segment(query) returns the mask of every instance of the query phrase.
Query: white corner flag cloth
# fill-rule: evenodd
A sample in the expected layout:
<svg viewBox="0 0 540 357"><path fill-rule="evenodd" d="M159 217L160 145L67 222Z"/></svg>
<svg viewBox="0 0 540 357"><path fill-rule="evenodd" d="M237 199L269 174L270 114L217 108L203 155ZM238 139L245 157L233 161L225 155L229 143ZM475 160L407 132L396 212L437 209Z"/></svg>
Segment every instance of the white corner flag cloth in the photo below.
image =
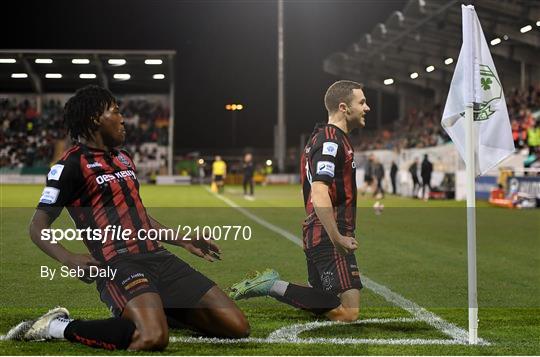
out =
<svg viewBox="0 0 540 357"><path fill-rule="evenodd" d="M441 123L452 140L461 156L465 161L465 119L464 114L466 105L472 103L474 108L474 129L473 134L475 138L475 172L477 176L485 173L515 151L514 147L510 123L503 90L478 18L473 6L462 5L462 23L463 42L452 80Z"/></svg>

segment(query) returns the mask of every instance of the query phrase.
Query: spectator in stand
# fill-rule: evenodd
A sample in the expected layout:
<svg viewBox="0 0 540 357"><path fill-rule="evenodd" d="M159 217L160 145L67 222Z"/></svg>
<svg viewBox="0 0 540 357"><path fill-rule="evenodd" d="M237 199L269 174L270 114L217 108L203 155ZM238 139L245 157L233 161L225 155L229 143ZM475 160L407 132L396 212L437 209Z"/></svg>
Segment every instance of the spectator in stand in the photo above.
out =
<svg viewBox="0 0 540 357"><path fill-rule="evenodd" d="M538 121L533 122L532 126L528 128L527 135L527 141L529 149L529 154L533 154L536 150L536 148L540 147L540 120L536 120Z"/></svg>
<svg viewBox="0 0 540 357"><path fill-rule="evenodd" d="M516 120L512 120L512 134L514 142L514 145L516 149L520 149L524 147L527 140L527 131L526 131L524 126Z"/></svg>

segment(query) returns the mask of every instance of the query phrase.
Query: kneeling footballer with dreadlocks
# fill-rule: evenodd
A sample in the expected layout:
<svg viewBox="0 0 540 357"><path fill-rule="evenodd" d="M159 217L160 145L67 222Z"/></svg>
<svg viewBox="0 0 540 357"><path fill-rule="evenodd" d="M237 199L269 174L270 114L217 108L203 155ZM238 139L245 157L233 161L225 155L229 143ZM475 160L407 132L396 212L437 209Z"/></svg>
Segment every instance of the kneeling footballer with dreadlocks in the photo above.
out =
<svg viewBox="0 0 540 357"><path fill-rule="evenodd" d="M169 327L185 326L209 336L227 338L241 338L249 336L249 324L241 310L214 282L165 249L160 241L139 239L137 231L166 228L148 214L139 194L139 186L135 166L128 152L120 148L127 135L117 101L107 89L92 85L80 89L67 102L64 109L64 123L74 143L50 170L43 192L30 224L30 238L45 253L68 268L84 270L85 274L95 268L115 270L115 275L94 279L100 298L112 313L113 317L100 320L87 320L73 319L65 308L57 307L35 320L23 321L8 333L7 339L32 340L65 339L73 342L106 349L161 350L167 347ZM84 240L90 254L75 254L61 244L41 239L42 231L49 228L65 207L78 228L106 231L108 227L130 228L132 234L125 239L92 240L87 235ZM221 250L212 240L175 240L171 237L163 242L183 247L189 252L209 261L218 260ZM93 283L89 273L81 279Z"/></svg>

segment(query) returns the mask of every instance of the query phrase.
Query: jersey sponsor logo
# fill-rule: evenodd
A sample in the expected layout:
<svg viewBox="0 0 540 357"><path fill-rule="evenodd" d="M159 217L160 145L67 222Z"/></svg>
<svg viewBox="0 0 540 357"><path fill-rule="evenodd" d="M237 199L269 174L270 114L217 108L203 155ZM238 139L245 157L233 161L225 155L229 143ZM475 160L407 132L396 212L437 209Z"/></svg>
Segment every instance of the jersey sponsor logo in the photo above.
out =
<svg viewBox="0 0 540 357"><path fill-rule="evenodd" d="M135 173L131 170L125 170L123 171L116 172L113 174L107 174L96 176L96 181L99 185L112 181L116 181L114 180L129 178L136 179L136 177Z"/></svg>
<svg viewBox="0 0 540 357"><path fill-rule="evenodd" d="M86 167L90 169L93 168L102 167L102 164L98 162L94 162L94 163L87 164Z"/></svg>
<svg viewBox="0 0 540 357"><path fill-rule="evenodd" d="M121 153L117 156L117 157L119 161L123 164L128 167L132 167L131 166L127 158Z"/></svg>
<svg viewBox="0 0 540 357"><path fill-rule="evenodd" d="M61 175L64 168L64 165L60 164L57 164L52 166L47 176L48 180L59 180Z"/></svg>
<svg viewBox="0 0 540 357"><path fill-rule="evenodd" d="M132 288L137 285L144 283L147 285L148 285L148 279L146 278L139 278L141 279L137 279L129 283L124 287L126 291Z"/></svg>
<svg viewBox="0 0 540 357"><path fill-rule="evenodd" d="M58 197L60 192L60 190L56 188L52 187L45 187L42 193L41 197L39 201L41 203L48 204L52 204L56 203Z"/></svg>
<svg viewBox="0 0 540 357"><path fill-rule="evenodd" d="M317 164L317 169L316 171L317 175L324 175L332 177L334 177L335 173L335 167L334 163L327 161L319 161Z"/></svg>
<svg viewBox="0 0 540 357"><path fill-rule="evenodd" d="M338 144L333 142L326 142L324 143L323 144L322 155L329 155L335 157L336 157L338 150Z"/></svg>

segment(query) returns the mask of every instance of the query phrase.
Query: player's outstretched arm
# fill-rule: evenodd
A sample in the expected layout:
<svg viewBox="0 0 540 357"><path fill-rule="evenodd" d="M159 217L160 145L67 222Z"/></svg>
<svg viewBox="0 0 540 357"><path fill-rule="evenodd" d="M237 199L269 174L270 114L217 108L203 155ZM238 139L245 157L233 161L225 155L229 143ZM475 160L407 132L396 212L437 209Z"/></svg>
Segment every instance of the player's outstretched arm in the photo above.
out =
<svg viewBox="0 0 540 357"><path fill-rule="evenodd" d="M42 231L50 228L52 222L48 214L43 210L37 209L32 217L29 228L30 236L34 244L35 244L50 257L71 268L81 267L81 268L86 270L91 266L97 266L101 263L88 254L76 254L68 250L58 242L53 243L49 240L42 240Z"/></svg>
<svg viewBox="0 0 540 357"><path fill-rule="evenodd" d="M171 236L161 240L162 242L183 247L185 249L191 253L208 261L213 262L216 260L221 260L220 256L221 250L217 244L212 240L208 240L200 238L187 238L183 237L178 239L176 239L171 232ZM167 227L163 225L153 218L149 216L152 228L157 229L167 229Z"/></svg>
<svg viewBox="0 0 540 357"><path fill-rule="evenodd" d="M345 255L354 252L357 248L357 243L354 238L341 235L338 229L334 216L333 208L327 184L321 181L314 181L312 184L312 190L311 194L313 206L318 217L328 234L330 239L340 254Z"/></svg>

